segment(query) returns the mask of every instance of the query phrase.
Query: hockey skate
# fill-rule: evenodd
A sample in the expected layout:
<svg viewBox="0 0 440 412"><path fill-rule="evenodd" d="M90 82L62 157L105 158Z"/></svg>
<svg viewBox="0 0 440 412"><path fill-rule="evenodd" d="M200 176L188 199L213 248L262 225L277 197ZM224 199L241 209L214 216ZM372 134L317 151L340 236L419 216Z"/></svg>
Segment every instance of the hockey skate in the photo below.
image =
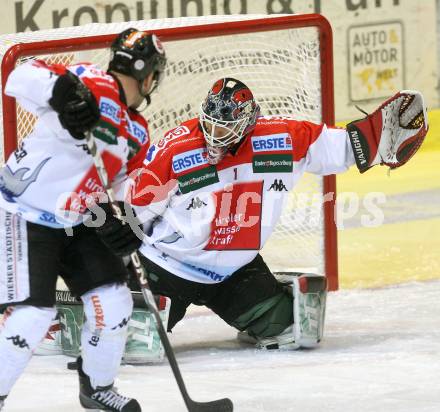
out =
<svg viewBox="0 0 440 412"><path fill-rule="evenodd" d="M134 399L122 396L117 391L112 385L95 389L91 386L90 379L82 370L82 359L78 357L77 363L80 387L79 399L82 407L88 411L134 412L141 412L141 408L138 402Z"/></svg>

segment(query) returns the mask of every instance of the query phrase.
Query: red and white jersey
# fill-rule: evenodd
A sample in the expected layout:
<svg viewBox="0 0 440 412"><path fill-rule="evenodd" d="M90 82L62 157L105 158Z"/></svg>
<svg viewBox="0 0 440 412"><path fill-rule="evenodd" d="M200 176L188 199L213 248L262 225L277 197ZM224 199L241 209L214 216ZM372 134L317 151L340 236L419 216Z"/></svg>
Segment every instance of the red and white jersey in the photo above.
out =
<svg viewBox="0 0 440 412"><path fill-rule="evenodd" d="M169 131L159 143L150 147L142 175L138 177L131 191L133 205L137 205L138 216L144 222L145 240L140 252L148 258L172 273L189 280L204 283L221 282L254 258L270 236L279 218L289 192L296 184L304 172L325 175L343 172L354 163L354 157L345 129L336 129L283 117L260 117L253 133L246 138L234 153L230 153L217 165L208 165L204 137L198 126L198 119L192 119Z"/></svg>
<svg viewBox="0 0 440 412"><path fill-rule="evenodd" d="M103 191L92 157L88 152L85 140L74 139L67 130L61 126L57 113L50 107L49 103L54 85L59 75L64 74L68 70L78 76L94 95L99 105L101 116L99 122L93 132L98 150L102 156L110 178L116 186L126 180L126 176L142 165L149 143L148 125L143 117L137 112L127 107L124 94L115 78L92 64L78 64L70 66L52 65L37 60L18 66L9 76L5 91L7 95L15 97L20 104L38 118L32 132L22 141L21 145L9 158L6 164L0 171L0 207L14 213L20 214L25 220L52 227L71 226L80 222L86 210L85 200L91 193Z"/></svg>

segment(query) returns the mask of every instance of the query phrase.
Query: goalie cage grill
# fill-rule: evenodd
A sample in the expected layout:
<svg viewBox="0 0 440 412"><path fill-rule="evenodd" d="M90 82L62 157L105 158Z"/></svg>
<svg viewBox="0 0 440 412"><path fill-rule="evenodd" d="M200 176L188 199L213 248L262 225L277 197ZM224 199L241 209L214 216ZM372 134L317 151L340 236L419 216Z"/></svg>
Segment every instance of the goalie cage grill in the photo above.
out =
<svg viewBox="0 0 440 412"><path fill-rule="evenodd" d="M179 122L197 116L200 103L215 80L221 77L236 77L251 87L264 115L290 115L296 119L334 124L332 43L331 27L325 18L317 14L276 16L240 15L192 17L104 24L95 23L82 26L0 36L2 107L3 136L0 141L4 158L14 151L21 139L31 132L35 120L31 114L16 106L14 99L4 95L3 91L6 79L13 68L27 59L37 57L64 64L90 60L105 69L109 57L108 46L117 33L129 27L153 31L158 34L165 45L168 61L165 80L161 85L159 93L154 95L152 105L143 112L149 121L152 142L159 140L164 132L176 126ZM307 271L327 274L330 291L338 288L336 227L334 221L335 176L319 177L306 174L290 196L277 227L261 253L273 271Z"/></svg>

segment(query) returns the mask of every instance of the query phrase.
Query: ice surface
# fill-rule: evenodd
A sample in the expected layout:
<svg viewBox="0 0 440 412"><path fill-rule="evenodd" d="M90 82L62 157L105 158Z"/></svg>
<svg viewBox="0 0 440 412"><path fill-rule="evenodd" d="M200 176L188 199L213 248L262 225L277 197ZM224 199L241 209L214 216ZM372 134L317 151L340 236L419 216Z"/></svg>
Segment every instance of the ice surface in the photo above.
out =
<svg viewBox="0 0 440 412"><path fill-rule="evenodd" d="M276 412L280 411L311 412L365 412L369 411L402 412L440 412L440 280L372 290L354 290L331 293L328 300L325 340L319 349L286 352L258 351L238 343L235 338L235 331L210 312L202 308L192 308L186 319L176 326L171 338L190 396L197 401L206 401L228 396L233 400L236 412ZM61 356L47 357L35 357L7 399L5 412L73 412L82 410L77 400L77 373L66 369L66 362L72 359ZM123 366L117 382L121 393L136 397L143 406L143 411L164 412L186 411L168 364L152 366Z"/></svg>

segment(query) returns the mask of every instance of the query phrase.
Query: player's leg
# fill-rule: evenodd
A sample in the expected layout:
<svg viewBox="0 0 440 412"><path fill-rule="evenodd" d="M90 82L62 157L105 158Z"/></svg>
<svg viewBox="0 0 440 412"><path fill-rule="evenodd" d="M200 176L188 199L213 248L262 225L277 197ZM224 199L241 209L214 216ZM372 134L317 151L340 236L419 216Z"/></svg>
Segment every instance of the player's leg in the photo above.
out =
<svg viewBox="0 0 440 412"><path fill-rule="evenodd" d="M175 275L141 255L140 260L145 269L150 287L154 295L158 296L160 295L170 298L171 304L168 317L167 330L170 332L175 325L185 316L186 310L191 303L196 303L197 298L206 285L186 280Z"/></svg>
<svg viewBox="0 0 440 412"><path fill-rule="evenodd" d="M2 268L6 268L6 276L0 284L0 303L8 308L5 313L0 332L0 396L4 397L9 394L14 384L22 373L29 362L33 352L45 335L55 315L55 286L59 268L58 257L62 248L64 235L64 231L50 228L25 222L17 216L0 211L1 233L0 260L2 260ZM13 262L9 266L6 262Z"/></svg>
<svg viewBox="0 0 440 412"><path fill-rule="evenodd" d="M292 296L288 289L275 279L259 254L254 260L237 271L227 280L219 284L216 295L206 304L225 321L241 331L247 330L250 335L261 337L275 336L280 334L293 323Z"/></svg>
<svg viewBox="0 0 440 412"><path fill-rule="evenodd" d="M133 302L130 291L126 284L127 272L123 261L112 253L100 240L93 229L82 226L74 227L74 235L63 260L63 276L69 288L75 295L80 296L83 303L85 318L81 334L81 345L82 353L78 361L78 368L80 383L80 401L84 408L127 412L136 412L141 410L137 401L118 394L113 387L113 383L119 368L126 343L128 323L132 314Z"/></svg>

